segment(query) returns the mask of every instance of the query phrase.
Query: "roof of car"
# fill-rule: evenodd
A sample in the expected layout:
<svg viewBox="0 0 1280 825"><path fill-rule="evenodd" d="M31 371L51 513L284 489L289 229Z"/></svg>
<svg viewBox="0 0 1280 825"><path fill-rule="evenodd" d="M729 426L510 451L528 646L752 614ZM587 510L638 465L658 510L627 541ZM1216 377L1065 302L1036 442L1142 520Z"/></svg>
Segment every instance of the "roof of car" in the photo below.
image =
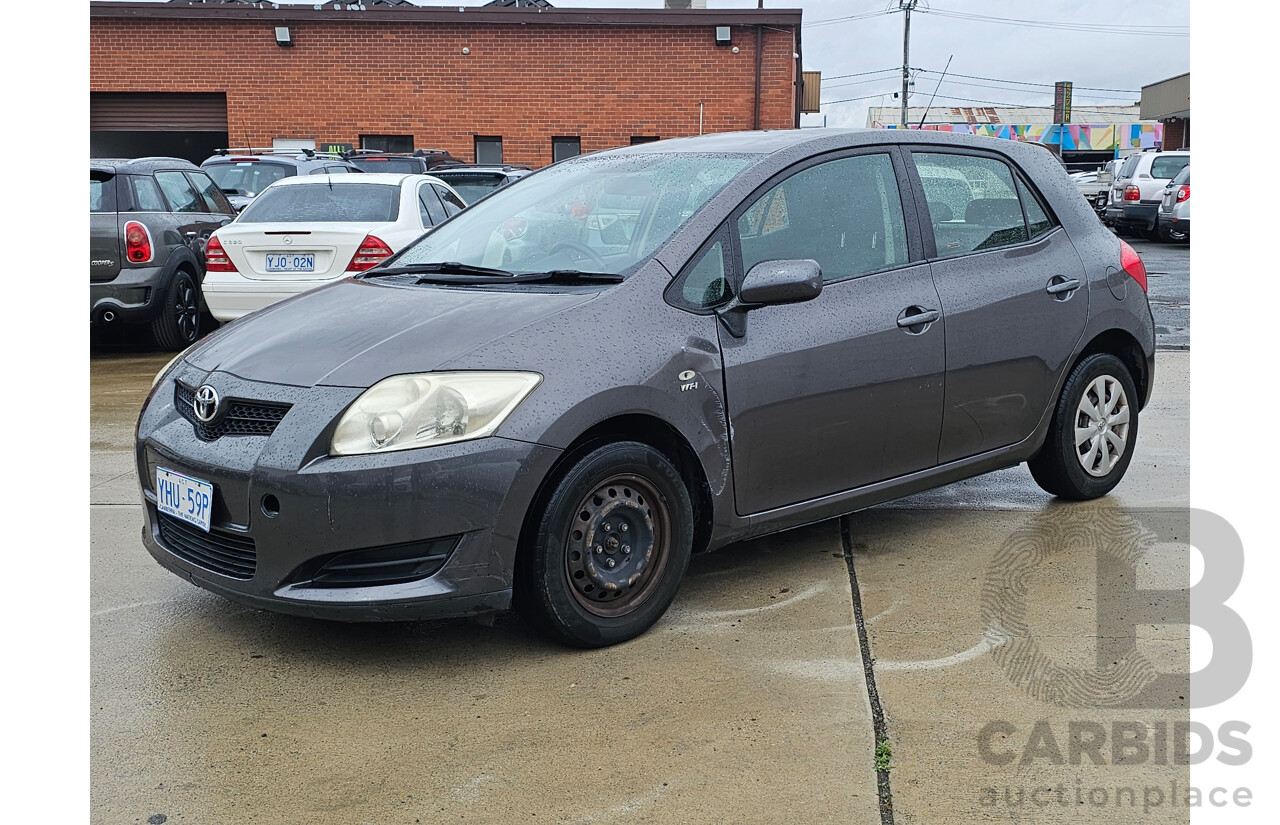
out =
<svg viewBox="0 0 1280 825"><path fill-rule="evenodd" d="M157 170L170 169L175 169L199 170L198 166L188 160L170 157L145 157L132 159L102 158L90 158L91 169L116 172L134 172L149 173Z"/></svg>
<svg viewBox="0 0 1280 825"><path fill-rule="evenodd" d="M344 174L333 175L321 174L298 175L280 179L273 184L278 186L354 184L358 183L369 184L400 185L406 178L421 179L430 179L429 175L410 173L363 173L358 175Z"/></svg>
<svg viewBox="0 0 1280 825"><path fill-rule="evenodd" d="M458 164L438 167L432 171L432 174L452 173L495 173L527 173L533 171L526 166L506 164L502 165L494 164Z"/></svg>

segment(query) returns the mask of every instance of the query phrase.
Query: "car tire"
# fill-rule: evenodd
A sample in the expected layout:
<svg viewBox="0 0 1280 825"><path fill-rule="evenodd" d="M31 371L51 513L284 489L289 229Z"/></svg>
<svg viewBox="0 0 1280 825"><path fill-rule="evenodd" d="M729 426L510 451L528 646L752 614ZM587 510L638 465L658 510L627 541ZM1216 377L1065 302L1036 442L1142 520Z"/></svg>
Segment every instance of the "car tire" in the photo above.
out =
<svg viewBox="0 0 1280 825"><path fill-rule="evenodd" d="M541 629L564 644L594 649L623 642L642 634L662 616L674 598L689 564L693 538L692 501L676 467L660 451L639 442L615 442L595 449L573 464L555 485L540 512L529 522L533 528L517 571L517 604Z"/></svg>
<svg viewBox="0 0 1280 825"><path fill-rule="evenodd" d="M1048 493L1068 500L1089 500L1108 494L1122 479L1133 455L1138 433L1138 394L1128 368L1114 355L1099 353L1085 357L1070 373L1056 406L1045 442L1038 454L1027 462L1036 483Z"/></svg>
<svg viewBox="0 0 1280 825"><path fill-rule="evenodd" d="M151 322L151 331L156 344L163 349L173 351L184 349L200 337L201 301L199 287L192 275L184 269L178 269L160 297L160 312Z"/></svg>

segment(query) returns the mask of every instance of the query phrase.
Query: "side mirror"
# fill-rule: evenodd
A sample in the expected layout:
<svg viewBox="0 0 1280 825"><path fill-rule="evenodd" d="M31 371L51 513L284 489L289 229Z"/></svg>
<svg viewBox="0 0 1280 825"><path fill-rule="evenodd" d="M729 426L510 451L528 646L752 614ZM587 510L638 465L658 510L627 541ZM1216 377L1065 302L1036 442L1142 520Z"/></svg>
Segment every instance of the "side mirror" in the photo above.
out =
<svg viewBox="0 0 1280 825"><path fill-rule="evenodd" d="M820 295L823 285L820 265L813 259L764 261L757 264L746 274L738 294L718 312L721 321L732 336L740 338L746 335L746 312L765 306L789 304L812 300Z"/></svg>

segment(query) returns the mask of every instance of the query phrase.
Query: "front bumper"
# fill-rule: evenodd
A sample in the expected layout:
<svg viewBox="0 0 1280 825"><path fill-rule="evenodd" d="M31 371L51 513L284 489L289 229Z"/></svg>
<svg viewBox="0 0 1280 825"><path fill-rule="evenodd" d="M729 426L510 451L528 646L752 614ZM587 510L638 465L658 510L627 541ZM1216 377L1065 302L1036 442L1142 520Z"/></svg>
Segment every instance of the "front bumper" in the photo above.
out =
<svg viewBox="0 0 1280 825"><path fill-rule="evenodd" d="M333 422L361 391L347 388L301 388L246 382L221 372L208 375L183 363L174 373L189 386L211 383L224 398L259 398L270 390L273 402L293 405L271 435L225 435L213 441L199 440L191 423L175 410L173 376L164 379L140 420L136 458L144 502L143 544L161 565L205 589L258 608L311 617L356 621L402 620L464 615L509 608L516 548L527 510L560 451L553 448L496 437L374 456L331 457L326 454ZM208 482L213 486L211 538L251 544L256 559L247 577L236 577L203 562L163 535L154 491L157 466ZM340 587L317 582L320 563L344 552L399 546L446 538L452 550L436 573L414 580Z"/></svg>

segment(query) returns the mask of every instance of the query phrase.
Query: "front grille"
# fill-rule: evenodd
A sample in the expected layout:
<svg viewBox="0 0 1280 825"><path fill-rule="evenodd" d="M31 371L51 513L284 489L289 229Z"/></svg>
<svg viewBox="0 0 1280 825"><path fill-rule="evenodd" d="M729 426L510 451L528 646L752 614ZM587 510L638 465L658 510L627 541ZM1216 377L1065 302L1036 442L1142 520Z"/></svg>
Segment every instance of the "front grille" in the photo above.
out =
<svg viewBox="0 0 1280 825"><path fill-rule="evenodd" d="M180 414L193 425L197 437L208 442L229 435L247 435L270 436L292 405L237 399L228 399L223 402L227 407L226 411L213 421L208 423L202 422L195 416L194 405L195 390L179 382L175 382L174 403Z"/></svg>
<svg viewBox="0 0 1280 825"><path fill-rule="evenodd" d="M207 533L197 527L163 513L157 513L160 536L166 548L175 555L190 563L219 574L233 578L247 580L252 578L256 569L256 543L247 536L214 529Z"/></svg>

